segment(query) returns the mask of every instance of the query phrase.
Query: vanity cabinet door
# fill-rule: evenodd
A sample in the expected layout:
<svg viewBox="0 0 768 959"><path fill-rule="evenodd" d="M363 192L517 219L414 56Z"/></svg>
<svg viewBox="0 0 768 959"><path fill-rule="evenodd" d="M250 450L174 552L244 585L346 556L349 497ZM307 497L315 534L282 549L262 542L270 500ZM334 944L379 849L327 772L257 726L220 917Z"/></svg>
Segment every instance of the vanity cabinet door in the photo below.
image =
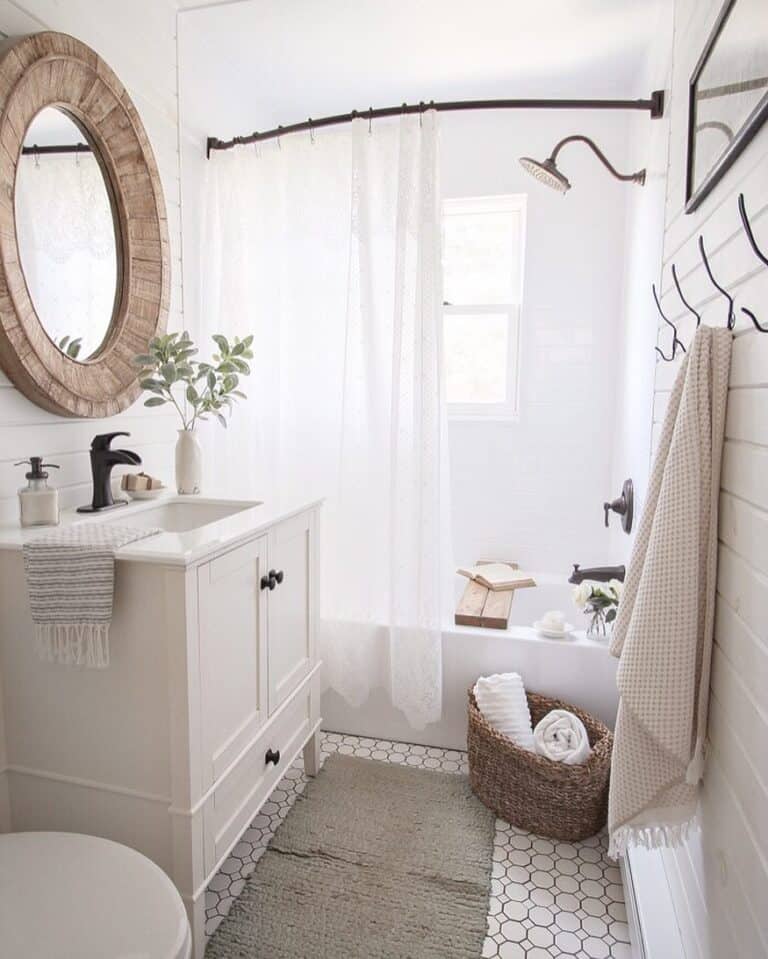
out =
<svg viewBox="0 0 768 959"><path fill-rule="evenodd" d="M266 591L261 589L261 580L267 570L267 537L263 536L220 556L198 569L198 588L200 643L201 709L204 775L208 785L215 782L251 741L266 718L267 710L266 623Z"/></svg>
<svg viewBox="0 0 768 959"><path fill-rule="evenodd" d="M269 556L270 572L280 580L268 593L269 677L269 708L270 714L293 692L310 671L315 659L314 610L315 595L314 562L315 513L309 511L278 524L269 533Z"/></svg>

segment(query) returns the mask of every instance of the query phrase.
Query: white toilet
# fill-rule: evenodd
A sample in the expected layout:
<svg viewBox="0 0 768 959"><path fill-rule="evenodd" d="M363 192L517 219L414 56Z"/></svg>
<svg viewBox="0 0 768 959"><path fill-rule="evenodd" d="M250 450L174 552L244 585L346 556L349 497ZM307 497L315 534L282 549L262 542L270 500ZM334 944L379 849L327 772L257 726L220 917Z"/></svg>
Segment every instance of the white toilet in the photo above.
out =
<svg viewBox="0 0 768 959"><path fill-rule="evenodd" d="M191 933L183 903L174 885L159 867L136 851L115 842L82 834L47 832L25 832L0 835L0 956L34 959L189 959L191 952Z"/></svg>

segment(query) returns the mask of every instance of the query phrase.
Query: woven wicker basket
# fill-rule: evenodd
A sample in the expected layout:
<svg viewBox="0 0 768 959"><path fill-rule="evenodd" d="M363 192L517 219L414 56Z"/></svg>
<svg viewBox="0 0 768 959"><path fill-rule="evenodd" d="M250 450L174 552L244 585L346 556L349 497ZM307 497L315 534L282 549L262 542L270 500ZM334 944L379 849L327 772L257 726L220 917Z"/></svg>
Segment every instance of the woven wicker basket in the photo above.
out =
<svg viewBox="0 0 768 959"><path fill-rule="evenodd" d="M587 763L572 765L559 763L521 748L486 722L479 710L473 692L470 687L468 714L468 747L469 777L472 790L488 808L513 825L539 835L569 841L580 840L598 833L606 823L611 752L613 739L611 732L605 725L587 713L567 703L530 692L527 696L533 726L552 709L567 709L581 719L587 730L592 751Z"/></svg>

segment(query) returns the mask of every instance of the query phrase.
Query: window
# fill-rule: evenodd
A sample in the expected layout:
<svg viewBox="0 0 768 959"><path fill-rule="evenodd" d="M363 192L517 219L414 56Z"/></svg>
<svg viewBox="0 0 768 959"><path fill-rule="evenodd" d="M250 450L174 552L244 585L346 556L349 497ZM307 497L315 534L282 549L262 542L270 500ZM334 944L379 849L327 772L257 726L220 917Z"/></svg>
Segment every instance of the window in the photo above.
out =
<svg viewBox="0 0 768 959"><path fill-rule="evenodd" d="M517 414L520 310L522 282L526 200L524 194L474 198L446 199L443 206L444 361L449 416L459 418L513 418Z"/></svg>

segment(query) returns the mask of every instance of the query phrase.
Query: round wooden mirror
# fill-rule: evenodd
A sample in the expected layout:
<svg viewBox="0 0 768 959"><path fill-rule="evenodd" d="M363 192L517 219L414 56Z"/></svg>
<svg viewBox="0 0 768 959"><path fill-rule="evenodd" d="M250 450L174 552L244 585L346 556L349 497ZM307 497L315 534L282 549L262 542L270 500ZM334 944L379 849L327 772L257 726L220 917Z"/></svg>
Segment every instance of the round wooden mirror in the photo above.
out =
<svg viewBox="0 0 768 959"><path fill-rule="evenodd" d="M0 60L0 366L18 388L37 405L65 416L104 417L118 413L136 400L140 393L133 356L146 351L149 340L166 328L170 282L167 223L160 180L151 147L135 107L116 76L94 51L72 37L47 31L26 37L6 48Z"/></svg>

